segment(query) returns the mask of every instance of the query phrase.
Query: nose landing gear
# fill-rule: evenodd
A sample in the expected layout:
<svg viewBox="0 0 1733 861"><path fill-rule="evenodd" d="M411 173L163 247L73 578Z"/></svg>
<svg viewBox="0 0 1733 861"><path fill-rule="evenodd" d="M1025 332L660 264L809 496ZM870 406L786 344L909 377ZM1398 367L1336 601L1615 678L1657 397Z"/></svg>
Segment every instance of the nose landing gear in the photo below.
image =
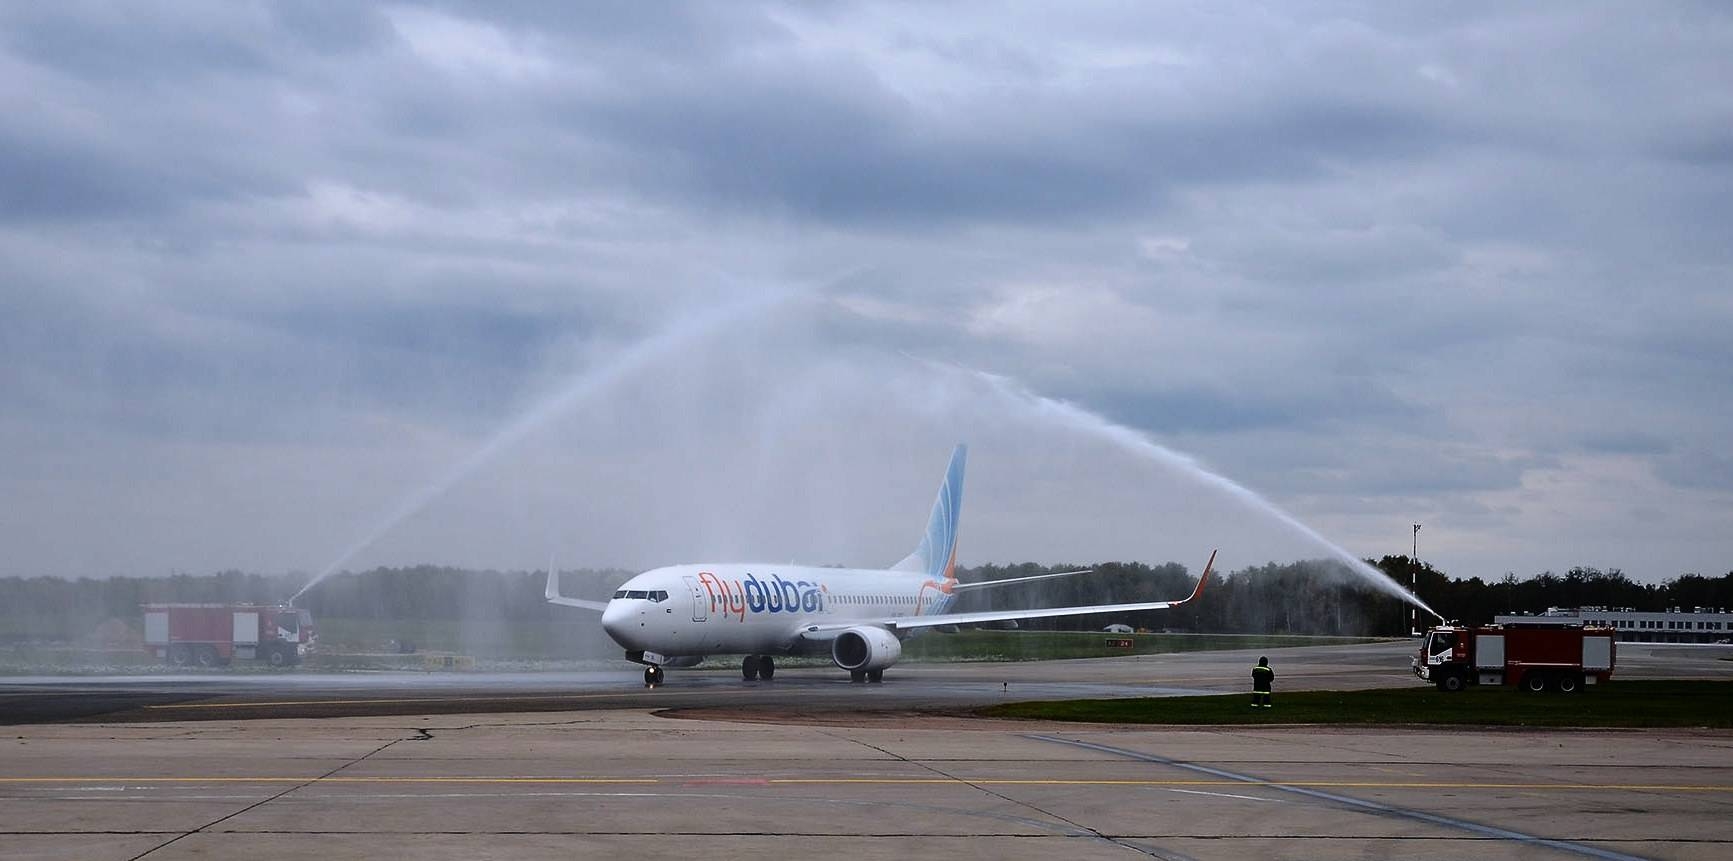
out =
<svg viewBox="0 0 1733 861"><path fill-rule="evenodd" d="M662 667L655 665L646 666L644 673L644 680L646 688L654 688L663 684L665 680L665 673Z"/></svg>

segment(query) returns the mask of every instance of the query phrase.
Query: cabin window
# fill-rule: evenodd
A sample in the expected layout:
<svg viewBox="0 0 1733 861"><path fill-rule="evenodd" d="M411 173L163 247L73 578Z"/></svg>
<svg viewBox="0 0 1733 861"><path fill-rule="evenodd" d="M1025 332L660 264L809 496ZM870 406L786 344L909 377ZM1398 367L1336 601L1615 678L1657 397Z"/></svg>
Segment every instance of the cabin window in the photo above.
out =
<svg viewBox="0 0 1733 861"><path fill-rule="evenodd" d="M1450 654L1454 648L1457 639L1454 632L1439 632L1434 634L1428 648L1428 654L1435 658Z"/></svg>

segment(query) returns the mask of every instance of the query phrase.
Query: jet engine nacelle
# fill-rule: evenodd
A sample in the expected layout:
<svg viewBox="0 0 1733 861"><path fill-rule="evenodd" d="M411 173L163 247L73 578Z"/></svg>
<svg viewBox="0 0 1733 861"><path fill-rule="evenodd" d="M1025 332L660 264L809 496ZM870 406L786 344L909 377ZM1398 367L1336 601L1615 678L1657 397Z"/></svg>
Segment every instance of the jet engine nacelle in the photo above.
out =
<svg viewBox="0 0 1733 861"><path fill-rule="evenodd" d="M833 659L837 666L847 671L867 671L882 670L897 662L901 654L901 642L886 629L869 626L847 629L835 638L832 645Z"/></svg>

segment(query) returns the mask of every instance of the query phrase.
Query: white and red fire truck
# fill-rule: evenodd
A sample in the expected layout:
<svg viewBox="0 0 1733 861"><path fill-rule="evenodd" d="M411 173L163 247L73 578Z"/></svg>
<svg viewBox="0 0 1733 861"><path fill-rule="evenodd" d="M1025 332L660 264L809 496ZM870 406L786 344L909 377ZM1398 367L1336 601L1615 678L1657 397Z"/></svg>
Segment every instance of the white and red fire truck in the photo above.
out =
<svg viewBox="0 0 1733 861"><path fill-rule="evenodd" d="M1510 624L1483 626L1444 625L1430 629L1422 640L1418 654L1410 661L1415 675L1434 684L1442 691L1458 691L1472 684L1513 685L1532 692L1551 690L1574 693L1584 685L1607 683L1614 669L1616 632L1609 628L1589 628L1579 625Z"/></svg>
<svg viewBox="0 0 1733 861"><path fill-rule="evenodd" d="M172 603L143 605L145 647L153 656L174 665L221 666L235 659L257 660L276 667L295 664L314 649L316 634L309 611L285 605Z"/></svg>

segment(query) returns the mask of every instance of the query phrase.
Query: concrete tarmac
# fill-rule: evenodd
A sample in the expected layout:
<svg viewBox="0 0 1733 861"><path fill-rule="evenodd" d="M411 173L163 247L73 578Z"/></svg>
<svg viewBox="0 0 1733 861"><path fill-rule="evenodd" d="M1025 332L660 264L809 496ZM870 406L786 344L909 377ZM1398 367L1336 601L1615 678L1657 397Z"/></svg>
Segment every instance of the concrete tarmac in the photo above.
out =
<svg viewBox="0 0 1733 861"><path fill-rule="evenodd" d="M575 691L543 679L438 677L380 692L375 682L301 678L297 685L224 681L78 682L86 688L168 699L123 703L113 717L69 715L76 723L13 725L0 732L0 856L6 859L379 858L765 858L820 853L865 858L1492 858L1733 858L1733 733L1668 730L1571 732L1290 727L1126 728L970 720L945 714L952 706L1042 697L1240 690L1251 653L1202 653L1050 663L898 666L882 686L850 685L832 670L796 669L765 685L718 673L671 673L669 687L647 692L622 672L574 681ZM1408 686L1406 644L1271 650L1282 689ZM1675 654L1621 646L1621 677L1731 678L1733 665L1704 650ZM36 680L0 688L0 705L76 698L80 689ZM670 705L732 711L751 720L675 720L655 712Z"/></svg>
<svg viewBox="0 0 1733 861"><path fill-rule="evenodd" d="M853 858L1416 858L1614 858L1722 859L1733 856L1733 738L1724 732L1503 732L1294 728L1086 728L936 717L809 726L672 720L630 710L470 717L303 719L112 725L39 725L10 730L0 746L0 854L9 859L380 858L772 858L822 854Z"/></svg>

